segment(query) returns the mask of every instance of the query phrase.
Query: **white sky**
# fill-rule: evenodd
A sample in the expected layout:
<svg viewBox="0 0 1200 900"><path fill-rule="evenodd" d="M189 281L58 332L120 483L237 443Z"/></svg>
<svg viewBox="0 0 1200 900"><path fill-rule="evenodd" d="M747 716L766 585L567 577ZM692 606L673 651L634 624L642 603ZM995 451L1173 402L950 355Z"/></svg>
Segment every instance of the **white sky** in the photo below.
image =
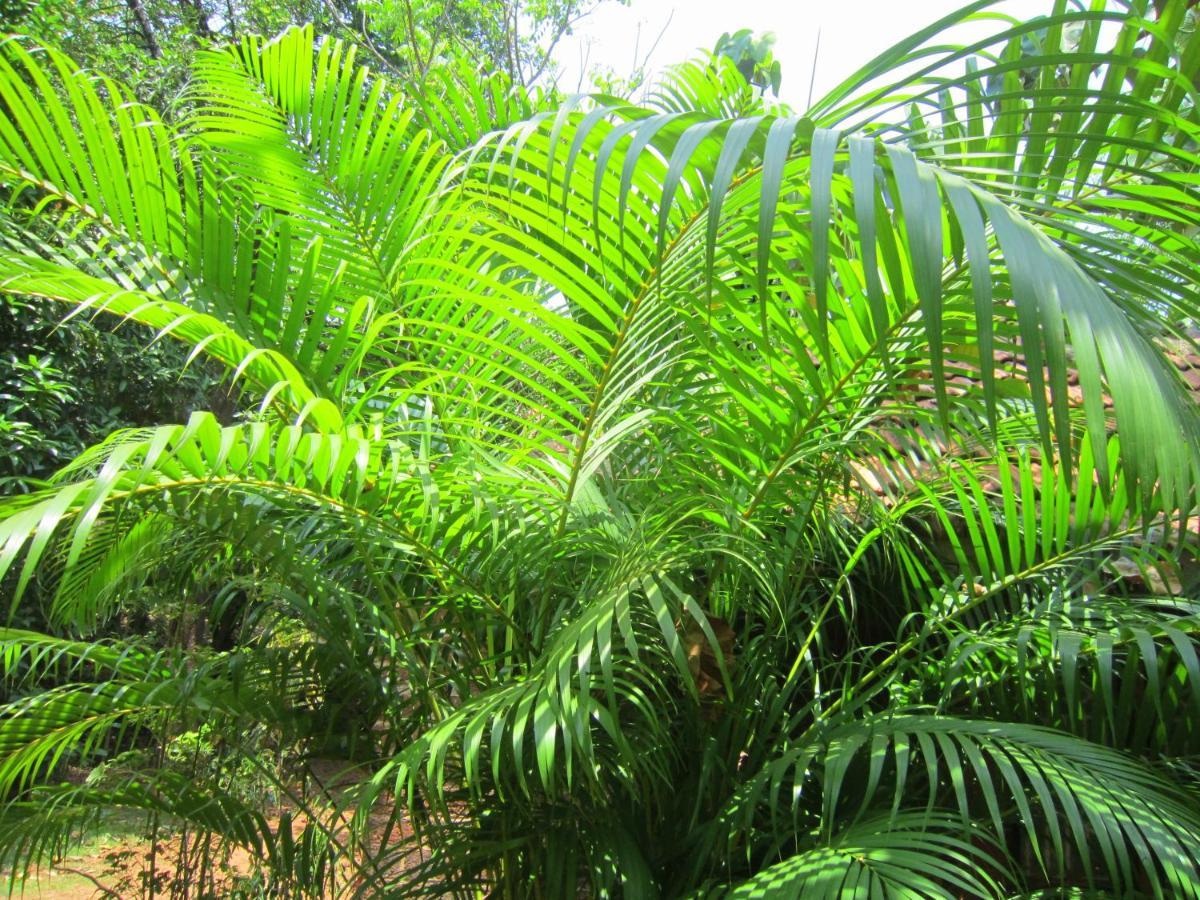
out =
<svg viewBox="0 0 1200 900"><path fill-rule="evenodd" d="M646 68L651 73L694 56L698 49L711 49L721 34L745 28L776 33L775 56L782 63L781 99L802 110L806 104L818 29L821 35L813 98L819 97L891 44L964 5L966 0L790 0L631 0L629 7L607 2L576 27L576 34L563 38L554 55L560 67L559 87L568 92L575 91L579 85L582 59L587 69L597 65L610 68L619 76L627 76L646 54L661 32L662 36ZM999 0L992 9L1024 20L1050 11L1053 0ZM972 22L973 32L955 34L956 41L987 33L997 26ZM582 89L591 87L585 78Z"/></svg>

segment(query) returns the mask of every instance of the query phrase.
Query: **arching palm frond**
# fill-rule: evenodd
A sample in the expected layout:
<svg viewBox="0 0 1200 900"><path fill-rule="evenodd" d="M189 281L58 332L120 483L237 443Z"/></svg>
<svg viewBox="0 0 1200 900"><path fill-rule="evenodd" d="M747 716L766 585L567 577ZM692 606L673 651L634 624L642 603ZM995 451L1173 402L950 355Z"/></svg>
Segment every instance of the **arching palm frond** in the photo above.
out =
<svg viewBox="0 0 1200 900"><path fill-rule="evenodd" d="M119 434L80 455L40 490L0 503L0 570L16 613L40 616L55 634L6 631L2 651L14 697L0 714L0 854L20 873L59 854L110 806L139 809L252 852L274 890L334 895L453 894L686 896L705 891L751 896L1000 896L1047 887L1192 896L1200 885L1194 721L1200 681L1193 598L1200 411L1181 374L1195 320L1196 40L1185 0L1054 8L1048 18L1016 24L975 3L887 51L803 115L767 103L721 58L676 67L643 106L609 97L556 97L470 76L461 64L430 72L427 95L410 97L307 28L199 53L182 123L170 125L57 53L11 37L0 48L0 177L5 189L0 290L59 300L70 314L108 314L219 362L243 390L237 425L198 411L188 423ZM232 759L268 748L288 764L269 778L287 812L268 816L211 769L183 780L166 751L203 721ZM143 602L159 617L182 603L173 640L83 643ZM105 782L55 788L62 759L92 765L100 748L157 750ZM302 760L335 754L358 773L344 791L327 792ZM968 19L993 23L992 35L964 48L946 44L945 28Z"/></svg>

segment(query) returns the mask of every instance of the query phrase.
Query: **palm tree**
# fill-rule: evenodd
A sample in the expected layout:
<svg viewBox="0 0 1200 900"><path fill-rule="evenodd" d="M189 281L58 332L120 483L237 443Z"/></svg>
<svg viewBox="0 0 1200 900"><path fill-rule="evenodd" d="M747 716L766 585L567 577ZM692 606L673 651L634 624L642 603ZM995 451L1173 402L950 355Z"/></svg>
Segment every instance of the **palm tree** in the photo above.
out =
<svg viewBox="0 0 1200 900"><path fill-rule="evenodd" d="M7 192L0 288L144 327L226 367L247 411L232 424L198 410L187 423L114 434L32 493L3 501L0 552L16 617L39 601L49 633L9 628L0 637L11 697L0 713L0 851L19 876L60 855L116 808L183 829L190 852L176 893L211 893L222 849L249 849L265 892L305 895L676 896L1000 896L1062 888L1178 896L1199 894L1200 607L1190 598L1200 414L1163 348L1184 345L1197 315L1197 50L1188 3L1066 6L1028 24L988 15L984 0L936 23L884 53L802 115L769 104L721 58L677 67L643 106L603 97L546 98L453 71L433 76L425 96L407 99L355 61L353 48L301 29L200 55L178 128L55 52L12 37L0 49L0 169ZM125 605L143 598L177 612L170 640L105 636ZM947 30L968 18L991 22L993 35L967 47L948 44ZM279 807L239 787L247 769L279 795ZM321 777L321 757L341 759L341 787ZM62 780L64 763L95 769L82 785Z"/></svg>

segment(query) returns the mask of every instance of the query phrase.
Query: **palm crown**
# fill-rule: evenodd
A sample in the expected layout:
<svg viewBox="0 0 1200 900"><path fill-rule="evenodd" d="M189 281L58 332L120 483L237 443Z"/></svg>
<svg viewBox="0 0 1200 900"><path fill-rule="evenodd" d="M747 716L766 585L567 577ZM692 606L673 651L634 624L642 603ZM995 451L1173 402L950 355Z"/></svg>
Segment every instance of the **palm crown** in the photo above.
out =
<svg viewBox="0 0 1200 900"><path fill-rule="evenodd" d="M0 849L20 871L59 853L111 808L134 808L256 855L275 890L338 892L678 895L728 889L743 896L1001 896L1050 884L1200 894L1200 818L1195 777L1198 609L1183 594L1200 445L1198 408L1160 348L1196 321L1197 40L1184 2L1065 10L1027 24L994 19L994 36L967 48L937 43L946 28L987 8L980 2L898 44L802 115L767 105L726 60L678 66L643 105L606 97L547 97L453 68L432 75L425 97L406 98L355 61L353 48L300 30L199 55L184 119L171 125L55 52L11 38L0 49L0 168L7 195L0 287L139 324L226 368L248 411L235 425L198 411L187 423L112 435L32 494L3 501L0 551L17 621L36 599L52 633L10 628L1 635L13 697L0 713ZM285 754L282 817L239 797L222 775L189 770L162 749L203 722L229 759ZM135 594L176 600L206 624L212 647L95 637ZM82 786L58 783L57 764L138 747ZM327 754L357 767L348 789L316 785L312 760ZM1165 574L1140 591L1112 571L1116 557Z"/></svg>

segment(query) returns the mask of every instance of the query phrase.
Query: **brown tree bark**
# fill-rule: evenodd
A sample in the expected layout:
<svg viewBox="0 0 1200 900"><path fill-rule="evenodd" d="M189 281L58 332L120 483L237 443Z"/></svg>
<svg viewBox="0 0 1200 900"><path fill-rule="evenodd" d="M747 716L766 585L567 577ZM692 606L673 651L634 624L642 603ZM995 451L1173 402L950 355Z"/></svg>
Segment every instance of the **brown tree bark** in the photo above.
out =
<svg viewBox="0 0 1200 900"><path fill-rule="evenodd" d="M126 0L127 4L137 23L146 44L147 49L153 58L157 59L162 57L161 47L158 43L148 16L141 0Z"/></svg>

